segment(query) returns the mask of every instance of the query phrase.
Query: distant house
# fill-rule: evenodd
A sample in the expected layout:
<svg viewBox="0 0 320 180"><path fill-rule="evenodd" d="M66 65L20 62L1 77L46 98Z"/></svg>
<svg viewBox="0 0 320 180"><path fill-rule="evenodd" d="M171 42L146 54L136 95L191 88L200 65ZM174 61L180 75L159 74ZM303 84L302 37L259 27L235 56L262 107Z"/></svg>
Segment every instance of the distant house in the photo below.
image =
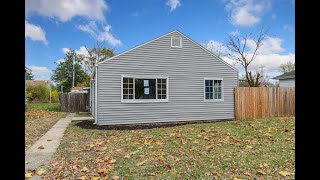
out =
<svg viewBox="0 0 320 180"><path fill-rule="evenodd" d="M275 79L279 80L279 87L295 87L295 69L294 71L288 72L280 75L273 78L271 79Z"/></svg>
<svg viewBox="0 0 320 180"><path fill-rule="evenodd" d="M234 89L238 84L238 71L233 67L196 42L179 31L175 30L110 58L97 64L94 71L94 80L91 81L91 98L93 101L91 110L95 120L95 124L100 125L148 123L171 122L201 120L211 120L234 119Z"/></svg>

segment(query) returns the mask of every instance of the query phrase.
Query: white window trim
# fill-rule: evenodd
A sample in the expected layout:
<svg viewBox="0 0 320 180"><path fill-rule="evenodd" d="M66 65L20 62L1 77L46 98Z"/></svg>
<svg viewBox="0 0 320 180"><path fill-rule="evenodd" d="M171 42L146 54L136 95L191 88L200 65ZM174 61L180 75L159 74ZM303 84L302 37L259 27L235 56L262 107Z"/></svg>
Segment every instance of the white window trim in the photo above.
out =
<svg viewBox="0 0 320 180"><path fill-rule="evenodd" d="M121 103L153 103L164 102L168 102L169 100L169 76L164 76L158 75L160 76L151 75L147 76L131 75L121 75ZM123 78L133 78L133 97L135 98L135 78L142 79L162 79L166 79L166 97L168 98L164 99L123 99ZM157 80L156 81L156 98L158 98L157 85Z"/></svg>
<svg viewBox="0 0 320 180"><path fill-rule="evenodd" d="M171 36L171 47L176 48L182 48L182 37L175 36ZM172 42L173 38L179 38L180 40L180 46L173 46Z"/></svg>
<svg viewBox="0 0 320 180"><path fill-rule="evenodd" d="M204 102L223 102L224 100L224 82L223 78L204 78L203 82L203 86L204 90L203 93L204 97L202 98L204 98ZM221 99L206 99L205 96L205 81L207 80L220 80L222 81L221 86ZM214 87L213 88L213 97L214 95ZM214 86L214 84L212 85Z"/></svg>

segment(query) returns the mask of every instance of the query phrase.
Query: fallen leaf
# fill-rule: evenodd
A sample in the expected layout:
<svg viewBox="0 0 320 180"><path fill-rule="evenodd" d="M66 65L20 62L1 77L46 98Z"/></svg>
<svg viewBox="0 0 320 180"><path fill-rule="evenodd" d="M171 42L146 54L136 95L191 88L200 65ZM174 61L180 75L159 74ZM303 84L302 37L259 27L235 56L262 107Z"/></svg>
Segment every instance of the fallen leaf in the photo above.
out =
<svg viewBox="0 0 320 180"><path fill-rule="evenodd" d="M250 146L247 146L247 148L252 149L254 147Z"/></svg>
<svg viewBox="0 0 320 180"><path fill-rule="evenodd" d="M99 180L101 178L99 177L95 176L90 179L92 180Z"/></svg>
<svg viewBox="0 0 320 180"><path fill-rule="evenodd" d="M286 176L290 175L292 174L286 171L281 171L277 173L281 174L280 175L285 177Z"/></svg>
<svg viewBox="0 0 320 180"><path fill-rule="evenodd" d="M87 178L87 176L82 176L77 179L81 180L86 180Z"/></svg>
<svg viewBox="0 0 320 180"><path fill-rule="evenodd" d="M44 147L43 146L39 146L38 149L44 149Z"/></svg>
<svg viewBox="0 0 320 180"><path fill-rule="evenodd" d="M258 173L265 175L266 173L265 172L261 170L257 170Z"/></svg>
<svg viewBox="0 0 320 180"><path fill-rule="evenodd" d="M129 159L130 158L130 154L127 154L123 157Z"/></svg>
<svg viewBox="0 0 320 180"><path fill-rule="evenodd" d="M113 180L117 180L121 177L115 175L111 177L112 179Z"/></svg>
<svg viewBox="0 0 320 180"><path fill-rule="evenodd" d="M113 164L117 161L115 159L111 159L109 162L111 164Z"/></svg>
<svg viewBox="0 0 320 180"><path fill-rule="evenodd" d="M234 177L233 180L241 180L241 179Z"/></svg>
<svg viewBox="0 0 320 180"><path fill-rule="evenodd" d="M30 173L25 173L25 178L27 179L32 178L32 173L28 172Z"/></svg>
<svg viewBox="0 0 320 180"><path fill-rule="evenodd" d="M36 174L40 176L44 173L45 173L45 170L43 169L41 169L37 171Z"/></svg>
<svg viewBox="0 0 320 180"><path fill-rule="evenodd" d="M90 170L86 167L84 167L79 171L84 172L88 172Z"/></svg>
<svg viewBox="0 0 320 180"><path fill-rule="evenodd" d="M243 174L251 177L253 175L250 173L245 171L244 173L243 171Z"/></svg>
<svg viewBox="0 0 320 180"><path fill-rule="evenodd" d="M109 170L105 168L102 168L97 171L99 174L105 174L109 172Z"/></svg>
<svg viewBox="0 0 320 180"><path fill-rule="evenodd" d="M52 139L48 139L47 141L52 141Z"/></svg>
<svg viewBox="0 0 320 180"><path fill-rule="evenodd" d="M121 152L123 150L121 149L116 149L115 151L117 152Z"/></svg>
<svg viewBox="0 0 320 180"><path fill-rule="evenodd" d="M144 160L144 161L137 163L136 166L141 166L145 164L147 160Z"/></svg>
<svg viewBox="0 0 320 180"><path fill-rule="evenodd" d="M30 162L26 161L25 160L25 164L28 164Z"/></svg>

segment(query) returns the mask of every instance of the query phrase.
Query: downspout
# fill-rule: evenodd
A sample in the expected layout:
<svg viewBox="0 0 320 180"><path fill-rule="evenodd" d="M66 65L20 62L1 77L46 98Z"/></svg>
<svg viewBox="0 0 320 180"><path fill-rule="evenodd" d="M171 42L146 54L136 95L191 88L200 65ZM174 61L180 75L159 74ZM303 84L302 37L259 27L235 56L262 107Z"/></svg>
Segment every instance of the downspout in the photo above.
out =
<svg viewBox="0 0 320 180"><path fill-rule="evenodd" d="M99 65L95 64L95 80L94 84L95 88L94 94L95 93L94 101L95 105L93 106L95 106L94 111L95 111L94 116L94 123L92 124L96 125L98 120L98 110L97 103L98 105L97 100L98 100L97 96L98 92L97 94L98 88L98 66Z"/></svg>

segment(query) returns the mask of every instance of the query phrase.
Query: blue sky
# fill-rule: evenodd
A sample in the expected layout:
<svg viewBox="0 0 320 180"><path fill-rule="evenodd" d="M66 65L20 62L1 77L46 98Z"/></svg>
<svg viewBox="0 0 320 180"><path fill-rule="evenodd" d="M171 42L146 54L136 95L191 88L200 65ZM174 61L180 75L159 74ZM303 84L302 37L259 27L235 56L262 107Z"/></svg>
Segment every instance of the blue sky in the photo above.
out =
<svg viewBox="0 0 320 180"><path fill-rule="evenodd" d="M245 34L251 32L258 32L260 28L265 27L269 28L269 32L257 61L252 66L252 70L264 65L270 76L279 74L278 69L279 65L288 61L295 62L295 2L291 0L205 0L198 1L184 0L143 0L135 1L129 0L125 1L115 0L57 0L53 1L41 0L27 0L26 5L25 33L26 57L26 66L32 69L36 79L49 79L51 70L56 68L56 62L64 58L68 48L75 49L80 53L84 53L82 46L92 47L96 40L104 42L106 47L113 48L117 54L173 30L177 29L199 43L214 51L220 48L226 37L231 33ZM224 59L232 65L232 60ZM240 67L235 66L241 71Z"/></svg>

